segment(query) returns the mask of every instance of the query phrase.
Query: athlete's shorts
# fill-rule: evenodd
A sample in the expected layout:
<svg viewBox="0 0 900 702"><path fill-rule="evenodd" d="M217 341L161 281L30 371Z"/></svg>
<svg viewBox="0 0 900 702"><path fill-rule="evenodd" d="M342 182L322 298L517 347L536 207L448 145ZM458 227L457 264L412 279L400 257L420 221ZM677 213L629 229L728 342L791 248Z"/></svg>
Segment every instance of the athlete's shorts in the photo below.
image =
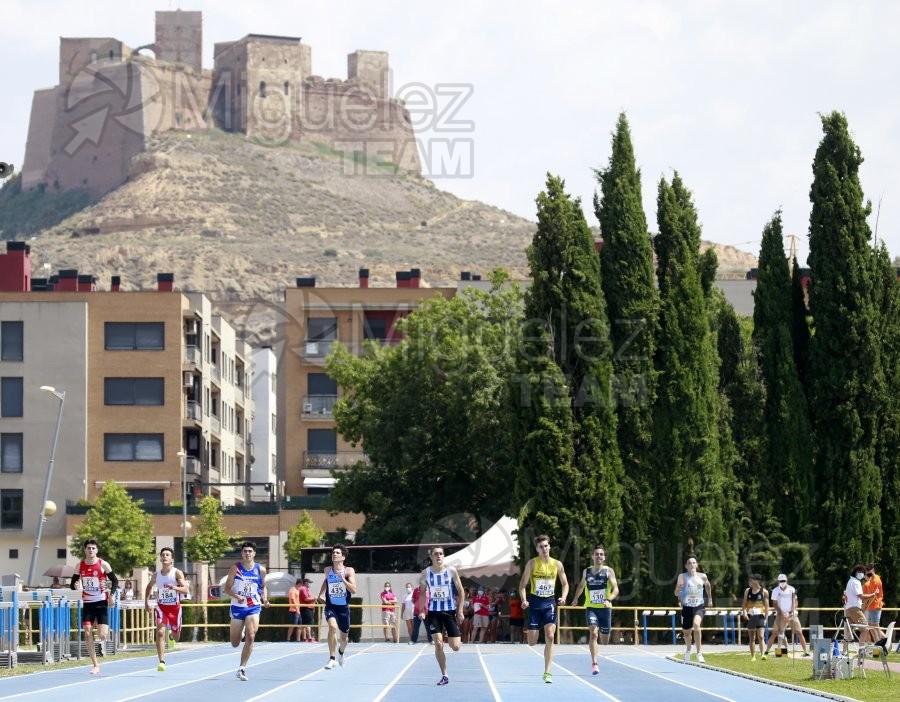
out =
<svg viewBox="0 0 900 702"><path fill-rule="evenodd" d="M158 604L155 611L157 627L167 625L169 626L173 634L176 635L180 632L182 624L182 609L179 604L173 605L164 605Z"/></svg>
<svg viewBox="0 0 900 702"><path fill-rule="evenodd" d="M486 615L476 614L473 618L473 627L478 628L484 628L488 626L489 622L489 617Z"/></svg>
<svg viewBox="0 0 900 702"><path fill-rule="evenodd" d="M748 630L760 629L765 628L766 617L762 614L756 614L752 615L749 615L747 625Z"/></svg>
<svg viewBox="0 0 900 702"><path fill-rule="evenodd" d="M87 626L94 625L108 625L108 605L107 601L99 601L97 602L84 602L82 608L82 623Z"/></svg>
<svg viewBox="0 0 900 702"><path fill-rule="evenodd" d="M544 626L548 624L556 624L557 603L555 597L539 597L530 593L528 598L529 606L527 611L528 617L528 629L535 631L539 630Z"/></svg>
<svg viewBox="0 0 900 702"><path fill-rule="evenodd" d="M231 605L230 614L231 619L239 620L243 620L250 616L258 616L261 611L261 606L257 605L253 607L248 608Z"/></svg>
<svg viewBox="0 0 900 702"><path fill-rule="evenodd" d="M385 625L392 625L396 623L396 615L395 611L391 610L382 610L382 623Z"/></svg>
<svg viewBox="0 0 900 702"><path fill-rule="evenodd" d="M461 634L457 620L456 610L450 611L428 611L426 618L426 625L429 635L441 635L445 630L448 638L460 638Z"/></svg>
<svg viewBox="0 0 900 702"><path fill-rule="evenodd" d="M305 607L300 609L300 618L301 624L305 626L309 626L313 624L314 621L313 610L314 609Z"/></svg>
<svg viewBox="0 0 900 702"><path fill-rule="evenodd" d="M324 607L324 611L323 616L326 621L332 618L336 620L338 629L343 633L349 633L350 629L350 618L349 605L338 605L326 603Z"/></svg>
<svg viewBox="0 0 900 702"><path fill-rule="evenodd" d="M681 615L682 623L682 630L688 630L693 628L694 617L699 615L702 618L705 614L705 605L700 605L695 607L686 606L682 607Z"/></svg>
<svg viewBox="0 0 900 702"><path fill-rule="evenodd" d="M587 607L585 611L587 627L597 627L602 634L606 635L610 633L611 629L611 609L607 607Z"/></svg>

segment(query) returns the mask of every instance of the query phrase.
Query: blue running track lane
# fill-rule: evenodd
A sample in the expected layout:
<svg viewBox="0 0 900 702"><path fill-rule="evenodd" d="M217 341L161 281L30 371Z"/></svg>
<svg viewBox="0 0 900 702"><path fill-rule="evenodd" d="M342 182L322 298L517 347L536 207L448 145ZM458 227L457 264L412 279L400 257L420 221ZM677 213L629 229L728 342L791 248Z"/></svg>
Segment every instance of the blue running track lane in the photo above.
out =
<svg viewBox="0 0 900 702"><path fill-rule="evenodd" d="M694 702L765 700L769 702L819 701L823 698L665 659L665 647L638 648L623 646L604 648L599 661L600 675L591 676L589 654L586 646L556 646L552 685L543 683L543 646L531 648L524 645L465 645L459 653L447 650L449 686L436 687L440 674L431 645L350 644L344 668L323 670L329 658L324 644L260 643L255 646L244 683L236 678L240 652L226 644L190 647L167 654L167 671L158 673L156 656L129 659L101 658L101 675L89 676L89 667L68 668L0 679L0 702L45 702L50 699L128 702L134 700L185 699L191 702L255 702L295 702L300 699L321 702L338 697L349 702L420 702L424 699L448 702L579 700Z"/></svg>

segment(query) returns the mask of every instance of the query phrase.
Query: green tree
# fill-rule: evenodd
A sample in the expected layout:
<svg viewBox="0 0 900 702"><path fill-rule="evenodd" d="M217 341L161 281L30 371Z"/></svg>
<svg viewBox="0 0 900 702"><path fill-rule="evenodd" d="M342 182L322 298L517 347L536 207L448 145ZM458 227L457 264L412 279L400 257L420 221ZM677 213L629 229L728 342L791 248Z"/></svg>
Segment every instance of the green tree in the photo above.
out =
<svg viewBox="0 0 900 702"><path fill-rule="evenodd" d="M670 185L662 178L659 183L657 219L660 231L654 242L661 262L658 272L661 295L660 333L657 348L657 369L660 374L654 418L654 440L657 468L654 472L656 503L654 567L659 597L669 597L674 579L673 567L680 567L687 551L695 551L716 581L732 582L737 566L728 527L734 518L734 480L730 465L731 451L721 454L719 428L718 359L712 334L708 306L698 269L700 228L690 195L677 172Z"/></svg>
<svg viewBox="0 0 900 702"><path fill-rule="evenodd" d="M613 393L616 401L617 439L623 467L623 519L621 537L627 546L621 550L616 566L621 573L639 573L645 577L649 570L646 553L649 530L655 511L652 490L651 472L653 468L652 430L656 385L656 372L653 364L659 300L653 275L653 251L642 203L641 174L636 166L630 131L626 116L621 113L612 138L612 152L606 169L594 171L602 191L594 197L595 213L600 223L603 243L600 253L602 290L606 302L613 350ZM643 578L636 578L632 595L640 597L639 585Z"/></svg>
<svg viewBox="0 0 900 702"><path fill-rule="evenodd" d="M325 531L318 527L308 512L304 509L297 523L288 530L286 540L283 546L286 555L289 561L300 562L303 548L318 546L325 535Z"/></svg>
<svg viewBox="0 0 900 702"><path fill-rule="evenodd" d="M367 518L356 539L360 543L406 543L418 541L438 522L465 532L473 523L478 531L483 520L492 524L508 510L514 467L509 401L521 312L521 296L516 285L508 286L504 275L492 275L492 292L469 289L449 300L439 297L429 299L396 326L404 341L393 347L370 346L361 357L338 345L325 367L343 392L333 411L338 432L353 445L364 444L368 461L338 475L328 504L332 510L362 512Z"/></svg>
<svg viewBox="0 0 900 702"><path fill-rule="evenodd" d="M822 117L824 136L817 149L813 163L813 181L810 192L812 206L809 231L811 279L809 297L813 328L809 349L808 394L814 439L816 480L821 518L819 559L822 595L840 587L847 570L847 559L871 561L879 550L882 531L880 508L882 493L881 473L876 461L879 416L883 409L884 379L881 366L880 319L876 305L871 232L866 220L872 206L864 201L858 171L863 159L860 150L850 136L845 115L835 112Z"/></svg>
<svg viewBox="0 0 900 702"><path fill-rule="evenodd" d="M571 415L571 471L565 466L569 451L553 452L541 478L525 470L519 476L516 494L522 495L528 489L521 481L550 481L560 488L543 501L535 495L530 514L559 515L557 529L548 533L557 545L573 534L617 548L622 517L622 467L616 439L616 417L611 395L612 357L608 319L600 281L600 264L579 200L573 200L565 193L563 180L548 174L547 189L536 197L538 227L527 253L533 281L526 295L525 315L536 342L524 344L523 376L540 379L542 387L533 388L538 392L551 392L553 396L522 409L522 429L527 436L549 432L556 434L568 429L569 420L564 408L554 408L548 417L543 407L564 401ZM565 395L558 395L560 378L543 357L555 363L565 384Z"/></svg>
<svg viewBox="0 0 900 702"><path fill-rule="evenodd" d="M187 537L184 546L187 557L192 561L203 563L208 566L220 560L242 534L229 534L224 526L224 512L220 501L211 496L205 496L200 500L199 505L200 518L192 536Z"/></svg>
<svg viewBox="0 0 900 702"><path fill-rule="evenodd" d="M882 472L883 490L881 506L881 514L894 516L900 509L900 323L900 284L883 244L877 251L876 268L877 284L877 300L881 321L881 337L883 341L883 363L886 385L886 402L880 420L877 450L877 459ZM877 560L885 587L885 598L893 603L900 594L900 521L888 518L884 523L882 548L880 556Z"/></svg>
<svg viewBox="0 0 900 702"><path fill-rule="evenodd" d="M142 501L134 501L123 487L113 481L108 481L103 486L93 505L87 512L84 519L76 529L70 543L70 553L80 558L84 556L83 543L89 539L95 539L99 545L99 555L110 564L115 573L129 578L134 568L149 566L155 562L155 545L152 519L142 508Z"/></svg>
<svg viewBox="0 0 900 702"><path fill-rule="evenodd" d="M762 488L787 533L796 538L814 539L814 490L812 470L812 452L806 397L796 369L793 336L795 332L791 271L785 257L781 213L777 212L764 228L759 259L758 281L755 294L753 338L758 352L759 364L766 390L764 409L766 438L763 461L759 467L763 478Z"/></svg>

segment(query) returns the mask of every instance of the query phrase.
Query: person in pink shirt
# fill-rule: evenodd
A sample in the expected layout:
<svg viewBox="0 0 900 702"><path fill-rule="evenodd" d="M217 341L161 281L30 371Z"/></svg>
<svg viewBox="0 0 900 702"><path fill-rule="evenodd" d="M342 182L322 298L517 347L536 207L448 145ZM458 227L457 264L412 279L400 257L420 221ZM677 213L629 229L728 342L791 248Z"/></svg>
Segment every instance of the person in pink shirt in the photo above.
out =
<svg viewBox="0 0 900 702"><path fill-rule="evenodd" d="M414 606L414 618L413 631L408 644L416 644L418 640L419 631L423 621L420 615L422 611L420 604L420 588L416 587L412 594ZM427 635L429 643L432 643L432 637L427 626L424 629ZM427 611L429 596L428 590L426 588L426 601L425 606Z"/></svg>
<svg viewBox="0 0 900 702"><path fill-rule="evenodd" d="M385 642L392 642L394 639L394 630L396 626L396 597L392 590L391 584L386 582L383 590L380 595L382 604L382 619Z"/></svg>
<svg viewBox="0 0 900 702"><path fill-rule="evenodd" d="M304 578L299 589L300 615L300 621L301 625L298 640L310 643L315 643L316 639L312 634L314 619L314 609L315 597L311 596L310 587L312 581L308 578Z"/></svg>

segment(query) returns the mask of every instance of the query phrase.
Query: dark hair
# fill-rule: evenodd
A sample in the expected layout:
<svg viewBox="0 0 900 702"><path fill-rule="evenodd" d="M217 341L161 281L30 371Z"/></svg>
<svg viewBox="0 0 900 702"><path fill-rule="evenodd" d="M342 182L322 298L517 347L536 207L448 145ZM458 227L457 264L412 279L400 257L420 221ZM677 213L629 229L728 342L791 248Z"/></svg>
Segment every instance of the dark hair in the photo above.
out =
<svg viewBox="0 0 900 702"><path fill-rule="evenodd" d="M160 549L159 554L160 555L161 555L166 551L170 552L174 557L174 552L172 548L168 546L165 546Z"/></svg>
<svg viewBox="0 0 900 702"><path fill-rule="evenodd" d="M687 561L691 559L698 560L695 554L691 553L690 553L685 557L684 562L687 563ZM699 560L698 562L698 568L699 566Z"/></svg>
<svg viewBox="0 0 900 702"><path fill-rule="evenodd" d="M82 551L86 546L91 545L97 546L97 547L99 551L99 546L98 542L94 539L93 538L89 538L82 543Z"/></svg>
<svg viewBox="0 0 900 702"><path fill-rule="evenodd" d="M868 563L866 566L866 570L869 571L874 572L875 568L875 564L873 563Z"/></svg>
<svg viewBox="0 0 900 702"><path fill-rule="evenodd" d="M240 549L241 551L246 548L250 548L254 550L255 552L257 549L256 545L254 542L250 541L246 541L241 544Z"/></svg>
<svg viewBox="0 0 900 702"><path fill-rule="evenodd" d="M762 583L763 579L761 575L761 574L756 573L752 573L748 576L750 580L758 581L758 582Z"/></svg>
<svg viewBox="0 0 900 702"><path fill-rule="evenodd" d="M331 548L332 552L336 550L341 551L342 555L346 558L348 554L347 549L345 545L341 543L336 543Z"/></svg>
<svg viewBox="0 0 900 702"><path fill-rule="evenodd" d="M595 551L599 549L599 550L603 550L605 555L606 548L601 544L597 544L599 545L595 545L593 549Z"/></svg>
<svg viewBox="0 0 900 702"><path fill-rule="evenodd" d="M295 585L298 585L303 583L304 582L305 582L303 578L297 578L295 582Z"/></svg>
<svg viewBox="0 0 900 702"><path fill-rule="evenodd" d="M534 536L533 542L535 546L544 541L547 541L549 544L550 538L547 534L543 534L535 537Z"/></svg>
<svg viewBox="0 0 900 702"><path fill-rule="evenodd" d="M851 575L855 574L857 572L861 572L859 571L865 572L866 569L864 565L860 563L856 563L851 570Z"/></svg>

